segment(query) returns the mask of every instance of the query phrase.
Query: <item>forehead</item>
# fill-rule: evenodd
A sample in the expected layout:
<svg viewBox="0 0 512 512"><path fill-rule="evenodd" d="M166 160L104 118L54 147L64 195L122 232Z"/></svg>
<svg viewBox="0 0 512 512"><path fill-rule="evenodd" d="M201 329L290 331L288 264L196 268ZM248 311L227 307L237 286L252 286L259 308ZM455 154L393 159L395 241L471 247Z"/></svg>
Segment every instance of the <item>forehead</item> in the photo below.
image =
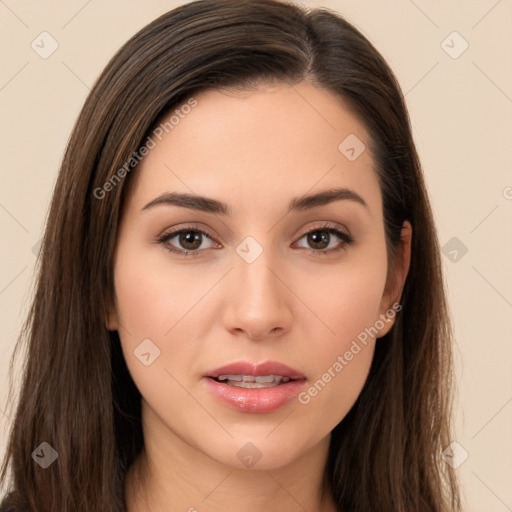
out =
<svg viewBox="0 0 512 512"><path fill-rule="evenodd" d="M155 144L136 170L134 195L138 205L165 191L178 191L211 196L230 204L240 201L247 205L256 198L264 202L277 195L291 197L335 186L350 187L367 196L370 202L380 202L380 191L370 152L368 135L364 126L341 99L329 92L315 87L305 81L292 86L284 85L263 86L249 91L208 90L194 96L195 106L181 110L179 105L163 119L158 137L152 135ZM163 124L172 118L172 123Z"/></svg>

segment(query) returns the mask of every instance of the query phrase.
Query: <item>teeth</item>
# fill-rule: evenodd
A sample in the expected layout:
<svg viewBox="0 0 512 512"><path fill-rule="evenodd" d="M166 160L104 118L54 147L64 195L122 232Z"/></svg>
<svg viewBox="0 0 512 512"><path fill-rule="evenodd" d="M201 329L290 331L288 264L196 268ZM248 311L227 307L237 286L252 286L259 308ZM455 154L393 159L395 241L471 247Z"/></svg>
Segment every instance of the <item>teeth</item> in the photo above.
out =
<svg viewBox="0 0 512 512"><path fill-rule="evenodd" d="M259 376L237 375L219 375L216 380L225 382L226 384L238 387L251 388L259 388L270 387L291 381L289 377L277 375Z"/></svg>
<svg viewBox="0 0 512 512"><path fill-rule="evenodd" d="M227 380L238 381L242 381L242 380L244 376L240 375L222 375L218 377L218 380Z"/></svg>

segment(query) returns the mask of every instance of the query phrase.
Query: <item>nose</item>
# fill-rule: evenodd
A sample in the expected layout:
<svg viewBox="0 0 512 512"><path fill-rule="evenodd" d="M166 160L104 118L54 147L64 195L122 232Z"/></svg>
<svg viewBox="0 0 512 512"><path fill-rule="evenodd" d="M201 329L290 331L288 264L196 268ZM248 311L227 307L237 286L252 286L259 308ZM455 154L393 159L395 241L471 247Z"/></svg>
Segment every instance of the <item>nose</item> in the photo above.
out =
<svg viewBox="0 0 512 512"><path fill-rule="evenodd" d="M235 266L229 280L223 316L224 324L227 330L238 336L244 335L252 340L263 340L280 336L289 331L291 327L293 318L291 301L293 296L279 267L272 263L264 251L254 262L248 263L236 255Z"/></svg>

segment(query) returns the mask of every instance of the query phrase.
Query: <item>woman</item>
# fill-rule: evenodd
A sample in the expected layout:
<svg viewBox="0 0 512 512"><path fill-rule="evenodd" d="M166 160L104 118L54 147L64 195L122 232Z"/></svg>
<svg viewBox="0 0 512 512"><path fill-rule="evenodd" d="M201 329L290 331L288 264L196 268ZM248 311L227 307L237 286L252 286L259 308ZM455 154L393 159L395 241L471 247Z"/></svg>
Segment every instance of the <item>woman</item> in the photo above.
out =
<svg viewBox="0 0 512 512"><path fill-rule="evenodd" d="M450 444L451 334L434 223L402 93L392 71L366 38L336 13L270 0L204 0L177 7L142 29L110 61L87 99L69 141L53 197L42 248L36 294L24 332L29 354L2 472L2 482L12 468L12 480L5 506L17 511L55 511L272 510L445 512L460 510L459 488L453 469L442 461L441 452Z"/></svg>

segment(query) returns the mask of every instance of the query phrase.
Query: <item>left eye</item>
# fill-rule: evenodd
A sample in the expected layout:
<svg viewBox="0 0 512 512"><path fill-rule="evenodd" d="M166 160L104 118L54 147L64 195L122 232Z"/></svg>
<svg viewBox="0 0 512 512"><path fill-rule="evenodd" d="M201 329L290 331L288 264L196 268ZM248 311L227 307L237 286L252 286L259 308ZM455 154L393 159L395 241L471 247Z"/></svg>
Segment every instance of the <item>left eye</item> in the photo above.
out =
<svg viewBox="0 0 512 512"><path fill-rule="evenodd" d="M316 228L303 235L299 240L306 239L306 243L310 245L305 247L313 250L314 251L321 251L334 250L342 247L343 245L351 243L352 239L349 235L335 228L328 227L324 228Z"/></svg>

